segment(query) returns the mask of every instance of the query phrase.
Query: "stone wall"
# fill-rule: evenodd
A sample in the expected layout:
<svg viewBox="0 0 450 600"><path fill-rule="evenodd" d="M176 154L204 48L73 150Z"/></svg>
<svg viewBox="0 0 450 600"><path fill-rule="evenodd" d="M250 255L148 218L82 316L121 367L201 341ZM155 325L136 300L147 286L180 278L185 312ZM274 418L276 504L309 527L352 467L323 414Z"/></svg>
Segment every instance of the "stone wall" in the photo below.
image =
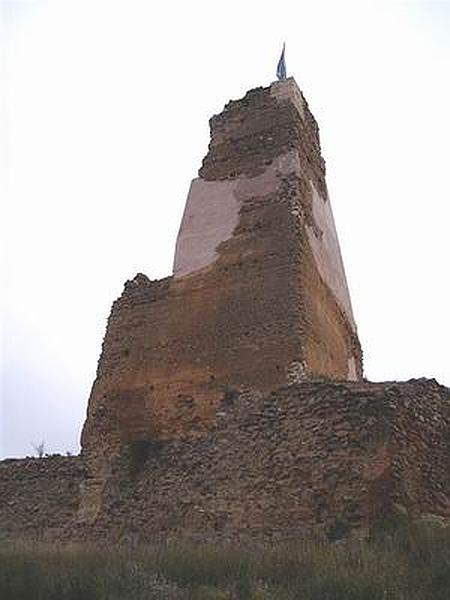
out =
<svg viewBox="0 0 450 600"><path fill-rule="evenodd" d="M86 474L79 457L70 457L53 456L44 458L9 459L0 462L0 539L12 537L16 539L33 537L44 539L58 539L62 532L76 520L79 505L80 485Z"/></svg>
<svg viewBox="0 0 450 600"><path fill-rule="evenodd" d="M413 518L429 513L450 517L450 391L433 380L413 380L405 383L327 382L308 382L284 386L266 395L230 390L220 403L203 436L125 444L120 456L114 459L108 481L103 491L101 510L90 524L76 516L77 486L83 474L78 459L33 459L0 463L0 532L12 536L42 534L59 539L101 539L149 542L189 539L216 542L284 541L318 531L332 538L355 530L364 533L372 523L389 515L395 505L401 505Z"/></svg>
<svg viewBox="0 0 450 600"><path fill-rule="evenodd" d="M27 459L0 463L0 535L132 539L192 538L225 540L290 538L317 527L330 535L337 529L363 528L400 504L413 515L429 512L449 516L449 391L432 381L421 380L404 383L367 383L362 381L362 357L326 184L317 125L298 86L290 79L248 92L244 98L229 103L221 114L211 118L211 142L197 179L192 183L177 242L173 276L155 282L140 274L126 284L122 296L113 304L82 433L82 458Z"/></svg>
<svg viewBox="0 0 450 600"><path fill-rule="evenodd" d="M122 296L113 304L82 436L83 453L95 478L86 489L86 506L101 505L100 493L109 475L110 458L128 441L167 439L188 435L201 437L230 388L264 394L286 383L320 376L336 379L359 379L362 375L361 353L325 182L324 162L321 156L317 125L293 79L250 91L243 99L229 103L223 112L211 119L211 143L198 178L192 184L177 242L173 277L151 282L142 274L127 283Z"/></svg>
<svg viewBox="0 0 450 600"><path fill-rule="evenodd" d="M217 541L282 540L304 535L316 527L332 536L336 528L366 529L370 523L388 516L395 504L401 505L414 517L427 513L450 516L450 392L433 381L418 380L405 383L346 383L314 382L285 386L268 395L240 394L223 401L206 436L166 442L149 446L147 455L141 453L141 462L133 466L127 453L109 484L104 507L95 525L95 535L134 536L143 540L186 538Z"/></svg>

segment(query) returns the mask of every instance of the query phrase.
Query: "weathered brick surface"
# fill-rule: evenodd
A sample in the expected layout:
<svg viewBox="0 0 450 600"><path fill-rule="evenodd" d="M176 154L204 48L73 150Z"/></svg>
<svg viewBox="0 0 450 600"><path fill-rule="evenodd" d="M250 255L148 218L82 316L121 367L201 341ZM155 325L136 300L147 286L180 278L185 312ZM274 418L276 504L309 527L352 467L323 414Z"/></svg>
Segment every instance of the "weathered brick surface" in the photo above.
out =
<svg viewBox="0 0 450 600"><path fill-rule="evenodd" d="M325 179L325 162L321 156L319 134L319 129L305 99L292 80L288 82L277 82L269 88L257 88L248 92L242 100L230 101L221 114L213 116L210 121L211 137L208 153L199 172L200 177L210 180L234 178L240 175L254 176L262 173L268 164L277 157L293 150L297 150L304 172L305 178L311 179L322 196L327 197L327 189ZM301 104L301 111L289 95L293 86Z"/></svg>
<svg viewBox="0 0 450 600"><path fill-rule="evenodd" d="M328 201L317 126L294 81L250 91L242 100L229 103L222 114L211 119L211 145L199 174L210 187L229 179L237 183L232 192L240 207L237 224L229 238L223 240L216 249L216 257L210 265L184 276L151 281L141 274L126 284L123 294L113 305L82 437L83 452L99 480L107 478L109 457L128 441L143 439L166 439L187 435L202 435L228 388L249 389L263 394L287 382L321 376L337 379L360 378L362 374L361 352L353 320L343 271L338 273L338 293L324 279L323 274L337 272L324 253L320 253L321 240L330 234L315 217L314 202L326 205ZM208 213L208 199L206 195L203 210ZM293 89L298 97L290 97Z"/></svg>

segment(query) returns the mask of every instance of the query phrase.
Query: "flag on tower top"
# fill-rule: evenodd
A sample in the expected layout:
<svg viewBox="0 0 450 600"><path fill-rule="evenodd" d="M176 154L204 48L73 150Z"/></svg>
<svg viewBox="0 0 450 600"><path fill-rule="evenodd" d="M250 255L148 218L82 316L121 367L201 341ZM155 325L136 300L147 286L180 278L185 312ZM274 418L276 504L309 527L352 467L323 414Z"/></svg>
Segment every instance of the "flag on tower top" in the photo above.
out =
<svg viewBox="0 0 450 600"><path fill-rule="evenodd" d="M277 68L276 74L278 79L281 80L286 79L286 73L285 52L285 43L283 43L283 47L281 55L278 63Z"/></svg>

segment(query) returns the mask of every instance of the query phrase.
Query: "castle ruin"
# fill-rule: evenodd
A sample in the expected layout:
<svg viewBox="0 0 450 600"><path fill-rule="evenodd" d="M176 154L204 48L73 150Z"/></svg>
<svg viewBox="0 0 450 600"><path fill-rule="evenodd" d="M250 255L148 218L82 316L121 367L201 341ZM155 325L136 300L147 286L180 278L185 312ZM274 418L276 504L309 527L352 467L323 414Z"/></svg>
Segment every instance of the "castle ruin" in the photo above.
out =
<svg viewBox="0 0 450 600"><path fill-rule="evenodd" d="M296 82L291 78L252 90L211 119L211 142L197 179L192 181L176 245L173 276L153 282L141 273L126 283L123 293L112 307L82 435L82 454L72 472L69 463L52 467L62 476L61 494L78 489L66 520L60 518L53 529L71 535L122 537L136 531L143 540L190 537L228 539L255 538L286 539L316 526L330 532L338 521L350 529L361 527L400 504L413 515L431 513L450 517L449 391L432 380L416 380L404 383L369 383L363 380L362 355L326 184L317 124ZM6 460L4 492L31 522L23 531L38 527L26 513L28 482L21 497L15 484L19 468ZM8 530L22 532L12 511L2 514Z"/></svg>

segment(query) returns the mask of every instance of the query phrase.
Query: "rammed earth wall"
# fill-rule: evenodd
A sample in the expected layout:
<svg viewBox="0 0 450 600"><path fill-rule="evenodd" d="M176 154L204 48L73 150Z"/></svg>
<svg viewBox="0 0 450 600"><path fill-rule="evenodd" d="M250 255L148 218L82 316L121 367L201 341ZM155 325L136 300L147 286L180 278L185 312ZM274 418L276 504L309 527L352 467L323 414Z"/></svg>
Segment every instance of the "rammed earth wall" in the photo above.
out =
<svg viewBox="0 0 450 600"><path fill-rule="evenodd" d="M221 114L211 119L211 143L198 178L192 183L177 241L173 276L160 281L149 281L143 274L128 282L111 312L82 437L83 454L94 477L84 491L86 516L93 519L101 504L102 489L109 476L110 459L129 441L173 439L188 436L202 436L230 388L265 394L283 384L320 377L342 380L359 380L362 375L362 357L326 186L324 162L321 156L317 124L293 79L250 91L243 99L229 103Z"/></svg>

